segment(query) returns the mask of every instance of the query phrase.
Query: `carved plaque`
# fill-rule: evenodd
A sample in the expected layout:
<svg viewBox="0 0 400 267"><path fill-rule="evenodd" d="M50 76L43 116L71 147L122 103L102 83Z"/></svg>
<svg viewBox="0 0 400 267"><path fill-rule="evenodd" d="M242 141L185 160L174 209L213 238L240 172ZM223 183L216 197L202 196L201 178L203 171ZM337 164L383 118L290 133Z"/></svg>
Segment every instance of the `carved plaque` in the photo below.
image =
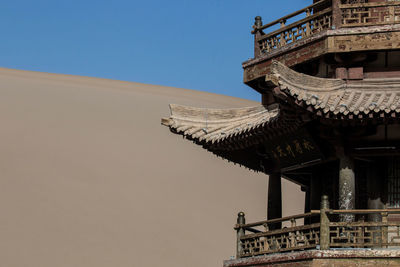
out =
<svg viewBox="0 0 400 267"><path fill-rule="evenodd" d="M323 159L323 155L315 142L305 129L300 130L291 135L283 135L266 144L267 153L269 154L271 159L282 169L286 168L299 166L300 167L309 163Z"/></svg>

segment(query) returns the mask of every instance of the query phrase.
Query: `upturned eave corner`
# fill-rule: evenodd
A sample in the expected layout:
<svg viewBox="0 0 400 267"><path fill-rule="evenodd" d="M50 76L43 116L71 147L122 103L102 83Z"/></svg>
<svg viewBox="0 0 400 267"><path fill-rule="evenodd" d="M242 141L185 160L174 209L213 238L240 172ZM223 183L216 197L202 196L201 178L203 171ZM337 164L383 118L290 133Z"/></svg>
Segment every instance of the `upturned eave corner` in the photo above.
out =
<svg viewBox="0 0 400 267"><path fill-rule="evenodd" d="M164 126L170 127L172 124L172 120L169 118L161 118L161 124Z"/></svg>

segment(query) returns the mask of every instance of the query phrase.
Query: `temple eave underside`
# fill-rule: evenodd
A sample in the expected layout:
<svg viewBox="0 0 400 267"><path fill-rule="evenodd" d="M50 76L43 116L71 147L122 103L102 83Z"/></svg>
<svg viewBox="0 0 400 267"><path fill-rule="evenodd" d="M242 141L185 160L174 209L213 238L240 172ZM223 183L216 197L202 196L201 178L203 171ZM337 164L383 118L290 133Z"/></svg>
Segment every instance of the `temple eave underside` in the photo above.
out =
<svg viewBox="0 0 400 267"><path fill-rule="evenodd" d="M351 127L350 140L354 135L354 140L358 140L362 137L375 125L392 125L396 123L400 107L400 79L396 78L353 80L332 79L320 78L307 75L294 71L277 61L272 62L271 73L265 77L270 87L269 91L277 101L268 105L260 105L255 107L230 109L207 109L188 107L177 105L170 105L171 116L162 120L163 124L169 127L172 132L179 134L219 156L257 171L270 173L283 169L294 169L306 166L314 162L329 161L334 153L334 148L321 144L320 139L326 138L329 142L335 139L335 133L328 128L334 125L346 132L347 127ZM300 158L295 160L285 160L282 156Z"/></svg>

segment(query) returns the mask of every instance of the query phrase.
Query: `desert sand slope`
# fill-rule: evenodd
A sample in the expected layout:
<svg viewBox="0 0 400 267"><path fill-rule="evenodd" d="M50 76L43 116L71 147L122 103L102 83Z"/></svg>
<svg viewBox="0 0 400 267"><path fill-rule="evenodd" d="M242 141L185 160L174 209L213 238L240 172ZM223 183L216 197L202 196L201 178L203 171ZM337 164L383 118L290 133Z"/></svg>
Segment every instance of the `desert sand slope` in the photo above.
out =
<svg viewBox="0 0 400 267"><path fill-rule="evenodd" d="M0 69L0 212L0 266L42 267L115 266L189 266L193 267L222 266L222 259L228 259L235 252L235 235L232 228L239 210L245 211L250 220L263 219L266 213L267 177L224 161L181 137L170 133L168 129L160 124L160 118L169 114L168 103L174 103L206 107L234 107L255 105L256 103L230 97L181 89L91 78ZM298 187L285 183L285 213L301 212L303 199Z"/></svg>

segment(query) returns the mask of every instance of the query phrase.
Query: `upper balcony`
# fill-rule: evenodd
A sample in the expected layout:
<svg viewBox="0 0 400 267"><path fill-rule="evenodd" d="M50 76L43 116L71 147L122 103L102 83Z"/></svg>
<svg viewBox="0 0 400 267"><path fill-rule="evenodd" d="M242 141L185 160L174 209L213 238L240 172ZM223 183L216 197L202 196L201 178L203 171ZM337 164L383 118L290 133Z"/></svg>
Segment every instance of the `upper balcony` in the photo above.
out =
<svg viewBox="0 0 400 267"><path fill-rule="evenodd" d="M320 58L329 54L346 53L366 51L379 51L400 49L400 0L394 0L314 0L313 4L293 13L263 25L261 17L256 17L252 33L255 39L254 46L254 58L243 63L244 71L244 82L258 90L256 80L268 74L271 60L276 59L288 66L294 66Z"/></svg>

